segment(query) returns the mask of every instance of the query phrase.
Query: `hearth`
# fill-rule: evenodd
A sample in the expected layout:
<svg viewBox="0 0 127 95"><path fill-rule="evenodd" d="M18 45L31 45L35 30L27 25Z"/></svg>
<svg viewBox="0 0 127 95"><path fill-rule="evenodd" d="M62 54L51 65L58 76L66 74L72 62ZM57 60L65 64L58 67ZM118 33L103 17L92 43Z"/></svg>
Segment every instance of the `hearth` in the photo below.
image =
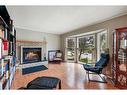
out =
<svg viewBox="0 0 127 95"><path fill-rule="evenodd" d="M38 62L42 61L42 48L40 47L21 47L21 63L25 64L30 63Z"/></svg>

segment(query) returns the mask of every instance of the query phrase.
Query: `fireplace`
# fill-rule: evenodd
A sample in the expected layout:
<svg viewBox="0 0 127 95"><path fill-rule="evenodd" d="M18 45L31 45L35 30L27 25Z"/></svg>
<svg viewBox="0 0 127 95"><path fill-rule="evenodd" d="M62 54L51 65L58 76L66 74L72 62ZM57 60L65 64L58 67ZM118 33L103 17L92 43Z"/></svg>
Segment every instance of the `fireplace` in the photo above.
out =
<svg viewBox="0 0 127 95"><path fill-rule="evenodd" d="M21 47L21 63L24 64L31 63L38 62L42 61L42 48L40 47Z"/></svg>

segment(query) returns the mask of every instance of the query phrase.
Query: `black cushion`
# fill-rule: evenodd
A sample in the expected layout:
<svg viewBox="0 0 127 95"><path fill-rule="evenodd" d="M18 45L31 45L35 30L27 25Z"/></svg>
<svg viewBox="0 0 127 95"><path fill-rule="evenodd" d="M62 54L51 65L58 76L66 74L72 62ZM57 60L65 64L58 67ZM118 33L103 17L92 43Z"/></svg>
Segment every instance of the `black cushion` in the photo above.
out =
<svg viewBox="0 0 127 95"><path fill-rule="evenodd" d="M57 85L60 81L61 80L55 77L46 77L42 76L44 77L39 77L35 79L28 83L27 88L28 89L52 89L57 87Z"/></svg>
<svg viewBox="0 0 127 95"><path fill-rule="evenodd" d="M85 70L97 73L99 74L101 72L102 68L102 67L97 66L95 67L85 64L83 64Z"/></svg>

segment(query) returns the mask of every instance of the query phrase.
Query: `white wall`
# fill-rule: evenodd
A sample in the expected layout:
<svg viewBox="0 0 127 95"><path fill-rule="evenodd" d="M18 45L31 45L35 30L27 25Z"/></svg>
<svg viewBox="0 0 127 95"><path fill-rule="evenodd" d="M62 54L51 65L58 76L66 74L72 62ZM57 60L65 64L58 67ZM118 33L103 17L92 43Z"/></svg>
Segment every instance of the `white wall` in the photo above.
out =
<svg viewBox="0 0 127 95"><path fill-rule="evenodd" d="M44 39L45 38L47 42L47 53L48 51L49 50L59 50L60 48L60 35L53 34L41 32L28 30L19 28L16 28L16 39L19 40L34 41L43 41Z"/></svg>

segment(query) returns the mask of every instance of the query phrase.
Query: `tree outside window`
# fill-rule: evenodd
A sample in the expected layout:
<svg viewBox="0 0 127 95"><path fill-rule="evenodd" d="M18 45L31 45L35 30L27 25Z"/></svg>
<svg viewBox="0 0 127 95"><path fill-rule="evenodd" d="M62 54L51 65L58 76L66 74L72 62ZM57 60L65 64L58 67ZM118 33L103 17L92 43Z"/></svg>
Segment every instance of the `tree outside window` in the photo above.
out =
<svg viewBox="0 0 127 95"><path fill-rule="evenodd" d="M95 35L88 35L90 36L85 36L78 39L79 41L78 40L79 46L79 55L78 60L84 63L85 63L93 62L95 59Z"/></svg>

